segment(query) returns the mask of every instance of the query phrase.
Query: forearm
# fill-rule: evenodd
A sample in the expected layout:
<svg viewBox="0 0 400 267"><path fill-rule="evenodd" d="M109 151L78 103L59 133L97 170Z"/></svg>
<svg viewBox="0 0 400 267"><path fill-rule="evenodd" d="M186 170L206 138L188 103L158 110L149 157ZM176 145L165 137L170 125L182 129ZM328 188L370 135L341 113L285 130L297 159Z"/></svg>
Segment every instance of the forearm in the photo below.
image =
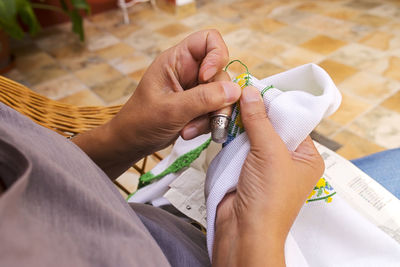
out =
<svg viewBox="0 0 400 267"><path fill-rule="evenodd" d="M117 134L114 133L112 128L108 122L106 124L89 131L79 134L71 140L84 151L111 179L115 179L124 172L136 162L141 159L144 155L136 151L131 151L128 153L126 148L119 139Z"/></svg>

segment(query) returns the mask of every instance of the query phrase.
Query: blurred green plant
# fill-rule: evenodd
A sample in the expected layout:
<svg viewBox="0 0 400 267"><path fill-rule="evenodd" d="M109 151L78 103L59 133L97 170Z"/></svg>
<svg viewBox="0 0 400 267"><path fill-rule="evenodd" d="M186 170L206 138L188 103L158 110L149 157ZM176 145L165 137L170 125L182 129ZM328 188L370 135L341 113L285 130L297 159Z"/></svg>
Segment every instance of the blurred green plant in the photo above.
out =
<svg viewBox="0 0 400 267"><path fill-rule="evenodd" d="M44 3L44 0L40 0L39 2L32 2L28 0L0 0L0 28L10 35L12 37L18 39L22 39L25 34L19 22L18 18L28 27L28 31L31 35L35 35L41 28L33 9L45 9L63 13L70 17L72 24L72 31L78 35L81 41L84 41L84 36L83 19L79 12L82 10L88 14L90 13L90 7L86 0L59 0L61 7L51 5Z"/></svg>

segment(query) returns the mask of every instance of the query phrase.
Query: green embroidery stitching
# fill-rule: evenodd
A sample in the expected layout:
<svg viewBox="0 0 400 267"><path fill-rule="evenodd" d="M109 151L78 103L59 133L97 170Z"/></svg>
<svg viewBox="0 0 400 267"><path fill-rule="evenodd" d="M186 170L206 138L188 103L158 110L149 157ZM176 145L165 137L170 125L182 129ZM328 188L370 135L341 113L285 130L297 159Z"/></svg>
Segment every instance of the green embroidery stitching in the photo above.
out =
<svg viewBox="0 0 400 267"><path fill-rule="evenodd" d="M309 202L310 202L322 200L327 200L325 201L329 203L331 201L328 201L329 198L336 194L336 192L333 193L329 195L318 198L310 199L306 201Z"/></svg>
<svg viewBox="0 0 400 267"><path fill-rule="evenodd" d="M171 173L174 173L179 171L185 167L189 167L191 163L199 157L202 151L206 149L211 143L211 137L208 140L196 148L186 153L179 157L167 168L159 174L155 175L150 171L142 175L139 179L138 189L139 189L147 185L156 180L158 180ZM133 192L132 194L128 196L127 200L134 194Z"/></svg>
<svg viewBox="0 0 400 267"><path fill-rule="evenodd" d="M315 201L324 200L326 201L324 202L330 203L332 200L332 196L336 194L333 187L323 178L321 178L317 183L313 190L310 194L306 202L307 203Z"/></svg>
<svg viewBox="0 0 400 267"><path fill-rule="evenodd" d="M261 92L261 96L263 97L266 92L270 89L273 88L273 85L272 85L265 87Z"/></svg>

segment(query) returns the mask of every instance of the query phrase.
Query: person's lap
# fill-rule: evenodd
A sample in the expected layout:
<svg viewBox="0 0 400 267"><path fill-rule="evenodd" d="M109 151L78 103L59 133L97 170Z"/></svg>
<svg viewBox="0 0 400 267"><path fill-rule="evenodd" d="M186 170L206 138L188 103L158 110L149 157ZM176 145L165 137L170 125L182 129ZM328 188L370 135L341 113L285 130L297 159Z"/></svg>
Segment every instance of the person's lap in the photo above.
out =
<svg viewBox="0 0 400 267"><path fill-rule="evenodd" d="M373 154L368 156L353 160L350 161L378 182L394 195L400 199L400 148L397 148Z"/></svg>

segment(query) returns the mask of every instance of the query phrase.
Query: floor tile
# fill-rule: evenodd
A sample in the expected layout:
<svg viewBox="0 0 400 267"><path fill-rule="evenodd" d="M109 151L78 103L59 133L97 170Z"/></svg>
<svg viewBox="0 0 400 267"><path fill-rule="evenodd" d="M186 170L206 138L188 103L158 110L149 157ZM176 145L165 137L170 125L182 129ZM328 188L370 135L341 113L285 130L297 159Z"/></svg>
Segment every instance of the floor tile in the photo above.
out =
<svg viewBox="0 0 400 267"><path fill-rule="evenodd" d="M370 108L370 104L367 103L359 99L349 95L345 93L342 93L342 102L339 108L334 114L329 117L330 120L338 124L343 126L354 120L357 116L361 115L364 112L369 108Z"/></svg>
<svg viewBox="0 0 400 267"><path fill-rule="evenodd" d="M122 39L126 38L135 32L141 29L142 27L138 25L132 24L132 23L127 25L123 23L118 23L120 24L115 25L110 31L114 36L120 39Z"/></svg>
<svg viewBox="0 0 400 267"><path fill-rule="evenodd" d="M400 88L399 86L397 93L396 93L387 99L383 102L382 101L381 106L385 107L386 108L397 112L400 113Z"/></svg>
<svg viewBox="0 0 400 267"><path fill-rule="evenodd" d="M312 39L300 45L302 47L321 54L327 55L345 45L347 43L340 40L334 39L330 37L322 35L318 35Z"/></svg>
<svg viewBox="0 0 400 267"><path fill-rule="evenodd" d="M222 22L212 22L210 23L204 24L204 25L197 29L197 28L194 30L203 30L214 29L218 31L221 35L224 35L239 29L241 27L237 24Z"/></svg>
<svg viewBox="0 0 400 267"><path fill-rule="evenodd" d="M317 132L327 137L329 137L337 131L342 127L341 125L337 124L331 120L327 118L325 119L324 119L319 123L315 129Z"/></svg>
<svg viewBox="0 0 400 267"><path fill-rule="evenodd" d="M293 46L288 45L276 39L265 36L266 37L260 38L258 38L256 42L252 43L249 42L247 45L247 49L255 56L259 57L264 60L267 60L288 50L292 48Z"/></svg>
<svg viewBox="0 0 400 267"><path fill-rule="evenodd" d="M25 77L27 82L31 85L35 85L42 82L66 75L67 73L51 56L44 52L40 52L26 57L17 58L16 62L17 68Z"/></svg>
<svg viewBox="0 0 400 267"><path fill-rule="evenodd" d="M262 34L252 31L251 29L247 28L241 28L237 30L227 34L223 37L225 42L229 50L232 47L243 49L246 49L258 44L259 40L254 36L258 35L259 36Z"/></svg>
<svg viewBox="0 0 400 267"><path fill-rule="evenodd" d="M132 94L136 88L136 83L131 79L127 77L121 77L123 78L118 78L105 83L100 84L91 88L93 92L94 92L103 99L106 103L110 103L119 99L123 97L132 95Z"/></svg>
<svg viewBox="0 0 400 267"><path fill-rule="evenodd" d="M294 67L305 64L310 63L314 63L321 60L323 57L323 55L304 49L303 48L295 47L271 59L271 61L278 64L279 65L287 67Z"/></svg>
<svg viewBox="0 0 400 267"><path fill-rule="evenodd" d="M370 34L362 38L359 42L365 45L382 50L386 50L390 48L390 41L395 36L391 34L386 32L381 32L377 31Z"/></svg>
<svg viewBox="0 0 400 267"><path fill-rule="evenodd" d="M400 81L400 57L390 57L389 60L389 64L387 68L384 72L384 76Z"/></svg>
<svg viewBox="0 0 400 267"><path fill-rule="evenodd" d="M370 9L378 7L381 4L374 1L362 0L353 0L346 4L346 6L351 7L355 9L369 10Z"/></svg>
<svg viewBox="0 0 400 267"><path fill-rule="evenodd" d="M377 107L369 112L368 113L354 121L349 127L349 131L350 130L363 137L377 144L386 148L395 148L400 146L400 113L394 112L381 107Z"/></svg>
<svg viewBox="0 0 400 267"><path fill-rule="evenodd" d="M336 31L338 27L344 27L346 26L346 22L344 21L328 17L325 16L312 14L305 17L305 18L298 22L297 26L300 26L313 31L317 31L319 33L323 34L327 34L333 31Z"/></svg>
<svg viewBox="0 0 400 267"><path fill-rule="evenodd" d="M25 85L28 86L29 86L29 83L27 82L25 76L17 69L15 68L10 71L6 73L2 74L1 75L9 79Z"/></svg>
<svg viewBox="0 0 400 267"><path fill-rule="evenodd" d="M141 55L133 55L129 56L118 58L113 59L109 62L113 67L119 71L124 74L128 74L149 66L151 62L151 61L148 57Z"/></svg>
<svg viewBox="0 0 400 267"><path fill-rule="evenodd" d="M396 34L398 37L400 34L400 22L395 21L391 21L393 22L387 24L384 26L379 29L381 30L392 34Z"/></svg>
<svg viewBox="0 0 400 267"><path fill-rule="evenodd" d="M356 73L358 70L353 67L337 62L333 60L326 59L318 64L320 66L325 70L326 70L332 79L336 84L338 84L345 80L347 78Z"/></svg>
<svg viewBox="0 0 400 267"><path fill-rule="evenodd" d="M230 61L233 60L239 60L244 64L246 65L250 73L252 73L252 70L257 66L263 63L264 61L262 58L248 51L243 51L239 49L232 49L230 55ZM239 63L235 62L229 66L228 71L236 75L238 75L246 72L246 70L244 66L243 66Z"/></svg>
<svg viewBox="0 0 400 267"><path fill-rule="evenodd" d="M166 39L165 37L155 32L151 34L149 34L148 30L144 29L143 29L136 31L132 34L123 40L123 41L140 51L145 51L145 50L158 45L164 42Z"/></svg>
<svg viewBox="0 0 400 267"><path fill-rule="evenodd" d="M129 77L133 79L138 85L139 83L147 69L148 68L143 68L141 69L136 71L130 74L129 73Z"/></svg>
<svg viewBox="0 0 400 267"><path fill-rule="evenodd" d="M174 23L162 27L155 31L162 35L168 37L173 37L180 34L190 32L192 29L188 27L183 24L179 23Z"/></svg>
<svg viewBox="0 0 400 267"><path fill-rule="evenodd" d="M113 29L114 26L123 23L123 18L122 13L120 9L113 9L108 11L107 11L96 14L89 17L88 20L94 25L100 29L104 30L108 30Z"/></svg>
<svg viewBox="0 0 400 267"><path fill-rule="evenodd" d="M385 148L376 144L349 131L345 130L335 135L333 139L338 142L343 146L336 151L337 153L345 158L349 159L349 160L358 158L369 155L373 153L379 152L385 150Z"/></svg>
<svg viewBox="0 0 400 267"><path fill-rule="evenodd" d="M272 34L273 37L290 44L294 45L306 42L307 41L314 37L316 34L311 31L291 25L286 27L285 27L277 31Z"/></svg>
<svg viewBox="0 0 400 267"><path fill-rule="evenodd" d="M127 171L117 178L117 181L121 184L130 192L134 192L136 191L140 175L136 172L132 170L129 170Z"/></svg>
<svg viewBox="0 0 400 267"><path fill-rule="evenodd" d="M350 19L350 20L356 23L364 25L371 27L380 27L384 25L390 21L390 19L385 16L385 17L373 15L371 14L364 13Z"/></svg>
<svg viewBox="0 0 400 267"><path fill-rule="evenodd" d="M209 14L202 12L198 12L198 13L188 17L181 20L180 19L181 24L182 24L188 27L195 28L200 28L204 25L207 24L212 23L217 20L216 19L215 17Z"/></svg>
<svg viewBox="0 0 400 267"><path fill-rule="evenodd" d="M329 58L336 61L346 64L359 69L366 68L374 64L374 62L378 60L383 57L382 52L378 50L359 44L354 43L348 45L341 48L337 51L332 54Z"/></svg>
<svg viewBox="0 0 400 267"><path fill-rule="evenodd" d="M323 13L325 9L326 11L326 7L323 2L304 2L306 3L301 3L298 5L296 7L297 10L309 12L314 13L318 13L316 14Z"/></svg>
<svg viewBox="0 0 400 267"><path fill-rule="evenodd" d="M87 43L87 47L89 51L95 51L114 45L118 43L119 41L120 40L110 34L102 34L100 35L94 36L90 38L88 38Z"/></svg>
<svg viewBox="0 0 400 267"><path fill-rule="evenodd" d="M304 12L288 6L281 6L283 7L278 7L272 10L272 11L269 15L270 17L275 19L283 23L292 24L296 24L300 21L308 17L310 13Z"/></svg>
<svg viewBox="0 0 400 267"><path fill-rule="evenodd" d="M285 71L285 69L281 67L269 62L266 62L261 64L256 67L251 69L251 74L255 77L259 79L262 79L281 72Z"/></svg>
<svg viewBox="0 0 400 267"><path fill-rule="evenodd" d="M268 18L257 18L249 22L250 24L251 29L265 33L271 33L275 32L280 29L287 25L274 19Z"/></svg>
<svg viewBox="0 0 400 267"><path fill-rule="evenodd" d="M85 85L89 87L115 79L122 76L122 74L115 69L109 65L105 63L101 63L99 64L93 65L83 69L76 72L75 71L75 76L81 80Z"/></svg>
<svg viewBox="0 0 400 267"><path fill-rule="evenodd" d="M350 8L338 7L336 8L327 10L322 14L336 19L347 20L348 20L359 15L360 11Z"/></svg>
<svg viewBox="0 0 400 267"><path fill-rule="evenodd" d="M80 43L79 39L76 35L69 31L60 30L55 33L37 39L35 42L41 49L47 52L51 52L55 49L59 48L68 44Z"/></svg>
<svg viewBox="0 0 400 267"><path fill-rule="evenodd" d="M400 6L391 4L389 3L385 3L368 11L369 13L384 17L399 18L400 16ZM397 3L400 3L396 0L395 3L399 4Z"/></svg>
<svg viewBox="0 0 400 267"><path fill-rule="evenodd" d="M72 71L76 71L89 66L95 64L101 63L103 60L94 53L87 50L84 44L68 44L53 50L51 54L66 70Z"/></svg>
<svg viewBox="0 0 400 267"><path fill-rule="evenodd" d="M90 90L88 89L84 89L86 90L83 90L73 94L60 99L58 100L61 101L61 102L77 106L104 106L104 102L95 94Z"/></svg>
<svg viewBox="0 0 400 267"><path fill-rule="evenodd" d="M56 100L67 96L82 90L87 89L87 87L76 78L72 75L69 74L64 76L51 80L46 81L35 86L31 89L38 93L51 99Z"/></svg>
<svg viewBox="0 0 400 267"><path fill-rule="evenodd" d="M116 58L119 58L128 56L132 55L135 51L135 49L131 46L125 43L120 42L116 44L102 49L97 51L96 52L97 55L107 61L112 60Z"/></svg>
<svg viewBox="0 0 400 267"><path fill-rule="evenodd" d="M367 101L374 103L378 102L382 99L387 97L400 88L400 83L390 80L378 75L366 72L358 72L358 73L349 78L339 85L341 90L354 94Z"/></svg>

